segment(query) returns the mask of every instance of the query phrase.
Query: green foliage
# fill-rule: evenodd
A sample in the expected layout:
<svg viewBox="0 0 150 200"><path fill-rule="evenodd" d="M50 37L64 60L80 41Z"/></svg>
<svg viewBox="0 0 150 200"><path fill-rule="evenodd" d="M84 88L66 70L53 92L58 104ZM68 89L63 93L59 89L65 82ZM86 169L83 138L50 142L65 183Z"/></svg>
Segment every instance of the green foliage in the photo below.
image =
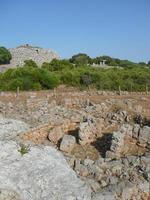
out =
<svg viewBox="0 0 150 200"><path fill-rule="evenodd" d="M24 62L24 66L27 67L32 67L37 68L38 67L36 63L31 59L29 60L25 60Z"/></svg>
<svg viewBox="0 0 150 200"><path fill-rule="evenodd" d="M39 82L35 82L35 84L34 82L32 86L33 90L34 90L38 91L42 89L42 87L40 83Z"/></svg>
<svg viewBox="0 0 150 200"><path fill-rule="evenodd" d="M14 69L8 69L5 73L1 74L0 79L0 90L9 91L13 90L15 91L19 86L20 90L34 90L47 89L51 89L58 86L59 82L58 76L50 72L45 69L31 67L25 66L23 67L22 67Z"/></svg>
<svg viewBox="0 0 150 200"><path fill-rule="evenodd" d="M42 68L45 69L49 70L50 71L61 71L65 69L72 69L75 67L67 60L60 60L54 59L49 63L44 62L42 65Z"/></svg>
<svg viewBox="0 0 150 200"><path fill-rule="evenodd" d="M70 62L75 64L78 65L86 65L91 63L91 58L86 54L81 53L77 54L73 56L72 57L70 60Z"/></svg>
<svg viewBox="0 0 150 200"><path fill-rule="evenodd" d="M89 66L85 64L88 58L90 63L91 61L86 54L79 54L73 58L77 61L72 61L75 63L71 63L67 60L58 60L54 59L49 63L43 63L42 67L38 68L36 64L31 60L25 61L25 66L21 67L10 69L3 73L0 73L0 90L2 91L17 90L17 86L22 90L31 90L52 89L56 87L60 84L64 84L68 86L72 86L77 87L81 89L90 88L88 87L95 88L101 90L109 90L116 91L120 88L125 91L145 91L147 87L150 91L150 67L148 67L148 64L142 63L134 63L127 60L121 60L112 58L108 56L103 56L95 58L92 62L98 63L102 60L106 60L107 64L117 66L122 66L122 68L111 68L107 69ZM77 65L78 61L81 61L80 64ZM82 61L84 64L81 65ZM86 61L84 60L86 57Z"/></svg>
<svg viewBox="0 0 150 200"><path fill-rule="evenodd" d="M4 47L0 47L0 64L8 64L10 61L12 57L10 52Z"/></svg>
<svg viewBox="0 0 150 200"><path fill-rule="evenodd" d="M90 86L92 82L91 75L88 73L84 73L86 74L81 75L81 83L82 83L87 87L89 87Z"/></svg>
<svg viewBox="0 0 150 200"><path fill-rule="evenodd" d="M22 156L26 154L30 151L29 147L24 145L25 144L21 144L20 147L20 149L18 150L21 154Z"/></svg>
<svg viewBox="0 0 150 200"><path fill-rule="evenodd" d="M59 81L58 77L54 74L50 73L48 70L40 69L40 75L39 79L40 77L39 81L43 88L46 89L52 89L57 86L58 86L59 82Z"/></svg>

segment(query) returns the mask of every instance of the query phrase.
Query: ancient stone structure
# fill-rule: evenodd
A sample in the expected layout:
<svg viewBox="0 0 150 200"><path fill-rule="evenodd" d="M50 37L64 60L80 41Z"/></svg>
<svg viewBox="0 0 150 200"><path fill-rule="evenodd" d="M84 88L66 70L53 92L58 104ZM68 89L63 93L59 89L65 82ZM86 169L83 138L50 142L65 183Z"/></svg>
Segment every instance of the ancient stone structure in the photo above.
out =
<svg viewBox="0 0 150 200"><path fill-rule="evenodd" d="M59 55L50 49L46 49L39 47L29 46L31 45L25 44L27 45L22 45L15 48L10 48L9 50L12 56L12 58L10 62L10 64L4 65L0 65L0 71L2 71L8 68L16 67L19 66L23 66L25 60L29 60L31 59L37 63L37 65L41 66L43 62L49 62L53 59L59 59Z"/></svg>
<svg viewBox="0 0 150 200"><path fill-rule="evenodd" d="M71 92L60 92L57 88L57 92L51 91L27 92L20 92L18 96L14 93L4 92L0 93L0 175L0 200L24 200L33 199L47 200L51 199L66 200L150 200L150 103L150 99L148 95L116 95L112 93L94 91L88 92L79 92L75 91ZM140 112L142 119L142 123L134 117Z"/></svg>

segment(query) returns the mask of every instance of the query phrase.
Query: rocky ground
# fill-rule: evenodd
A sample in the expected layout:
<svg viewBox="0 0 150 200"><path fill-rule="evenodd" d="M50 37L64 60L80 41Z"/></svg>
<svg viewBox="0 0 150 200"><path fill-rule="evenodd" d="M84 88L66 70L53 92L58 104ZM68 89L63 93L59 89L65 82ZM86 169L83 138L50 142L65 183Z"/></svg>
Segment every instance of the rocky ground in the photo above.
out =
<svg viewBox="0 0 150 200"><path fill-rule="evenodd" d="M117 93L96 91L81 92L61 88L56 91L28 92L23 92L18 95L14 93L0 93L0 150L0 200L35 200L47 200L52 199L57 200L150 200L150 94L134 93L123 93L119 96Z"/></svg>

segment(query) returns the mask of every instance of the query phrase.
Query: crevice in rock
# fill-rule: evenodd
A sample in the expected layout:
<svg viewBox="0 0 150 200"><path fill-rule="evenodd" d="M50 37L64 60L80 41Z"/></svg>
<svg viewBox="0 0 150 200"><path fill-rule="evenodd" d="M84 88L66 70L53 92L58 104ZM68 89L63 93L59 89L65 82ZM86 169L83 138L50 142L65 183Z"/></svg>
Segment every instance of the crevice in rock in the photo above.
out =
<svg viewBox="0 0 150 200"><path fill-rule="evenodd" d="M79 139L80 141L79 134L79 128L75 128L77 129L71 130L68 131L68 135L71 135L75 137L77 145L78 143L79 145Z"/></svg>
<svg viewBox="0 0 150 200"><path fill-rule="evenodd" d="M103 133L105 134L101 137L97 138L98 139L90 144L95 147L99 152L102 157L105 158L106 156L106 152L110 150L112 138L113 134L111 133Z"/></svg>

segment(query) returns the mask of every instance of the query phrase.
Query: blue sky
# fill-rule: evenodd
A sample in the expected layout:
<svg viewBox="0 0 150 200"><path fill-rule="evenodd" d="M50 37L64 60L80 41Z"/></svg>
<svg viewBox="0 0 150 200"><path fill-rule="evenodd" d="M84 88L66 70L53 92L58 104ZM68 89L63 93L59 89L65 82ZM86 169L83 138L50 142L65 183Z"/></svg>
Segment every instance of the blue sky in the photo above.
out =
<svg viewBox="0 0 150 200"><path fill-rule="evenodd" d="M74 54L81 52L86 53L92 57L103 55L108 55L124 59L129 59L135 61L146 61L150 60L150 0L0 0L0 46L15 47L21 44L29 44L53 49L60 54L61 58L66 58L70 57Z"/></svg>

